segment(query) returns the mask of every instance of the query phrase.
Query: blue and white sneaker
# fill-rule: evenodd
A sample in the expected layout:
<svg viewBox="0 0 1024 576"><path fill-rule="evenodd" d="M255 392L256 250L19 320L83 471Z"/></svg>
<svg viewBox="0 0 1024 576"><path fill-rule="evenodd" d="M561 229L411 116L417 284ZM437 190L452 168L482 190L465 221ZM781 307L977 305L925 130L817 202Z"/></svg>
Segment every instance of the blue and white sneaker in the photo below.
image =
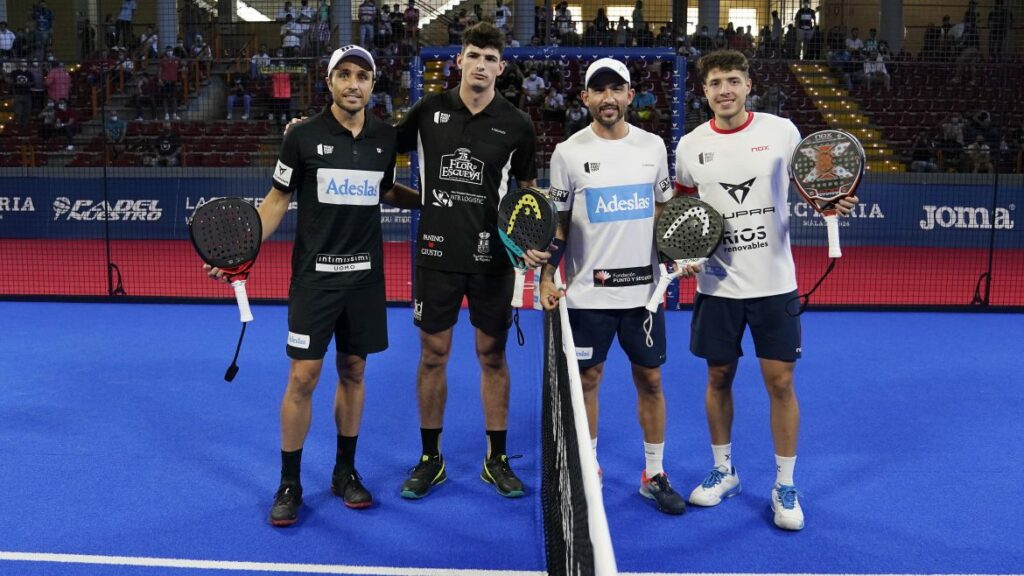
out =
<svg viewBox="0 0 1024 576"><path fill-rule="evenodd" d="M798 498L798 491L791 485L776 484L772 490L771 501L771 506L774 513L774 522L777 527L787 530L797 531L804 528L804 516Z"/></svg>
<svg viewBox="0 0 1024 576"><path fill-rule="evenodd" d="M715 467L710 470L702 483L693 490L689 497L689 502L694 505L707 507L719 505L722 500L736 495L742 491L737 471L733 467L730 473L724 472L721 468Z"/></svg>

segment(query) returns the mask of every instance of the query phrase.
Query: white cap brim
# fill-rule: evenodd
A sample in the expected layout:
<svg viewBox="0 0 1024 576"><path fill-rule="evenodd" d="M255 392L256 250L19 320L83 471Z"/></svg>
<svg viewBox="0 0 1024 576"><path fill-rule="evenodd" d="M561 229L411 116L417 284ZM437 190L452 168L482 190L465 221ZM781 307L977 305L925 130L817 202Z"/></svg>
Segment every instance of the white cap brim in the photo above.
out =
<svg viewBox="0 0 1024 576"><path fill-rule="evenodd" d="M587 69L585 77L584 87L589 87L591 79L596 75L602 72L607 71L613 73L619 77L623 83L629 84L631 80L628 68L621 61L611 58L601 58L592 63Z"/></svg>
<svg viewBox="0 0 1024 576"><path fill-rule="evenodd" d="M348 45L339 48L333 52L328 65L327 72L328 76L340 62L342 59L354 57L364 61L368 65L375 75L376 69L374 59L368 50L356 45Z"/></svg>

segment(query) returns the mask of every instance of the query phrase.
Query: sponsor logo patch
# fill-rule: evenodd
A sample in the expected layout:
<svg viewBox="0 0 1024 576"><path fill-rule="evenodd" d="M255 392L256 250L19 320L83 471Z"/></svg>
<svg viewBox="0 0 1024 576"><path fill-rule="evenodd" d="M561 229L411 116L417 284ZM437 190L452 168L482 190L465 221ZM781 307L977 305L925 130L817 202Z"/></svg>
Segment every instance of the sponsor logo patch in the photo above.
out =
<svg viewBox="0 0 1024 576"><path fill-rule="evenodd" d="M293 333L289 330L287 340L287 345L294 348L304 349L308 349L310 345L310 339L309 335Z"/></svg>
<svg viewBox="0 0 1024 576"><path fill-rule="evenodd" d="M53 203L54 220L83 221L157 221L161 219L163 210L159 205L159 201L152 199L143 199L137 200L123 199L110 202L87 199L79 199L73 202L68 197L56 197Z"/></svg>
<svg viewBox="0 0 1024 576"><path fill-rule="evenodd" d="M575 350L577 360L588 360L592 359L593 355L593 347L576 347Z"/></svg>
<svg viewBox="0 0 1024 576"><path fill-rule="evenodd" d="M287 187L291 185L291 181L293 170L292 168L285 164L280 160L278 160L274 173L273 179L284 186Z"/></svg>
<svg viewBox="0 0 1024 576"><path fill-rule="evenodd" d="M443 155L441 159L440 173L439 177L444 180L469 183L478 185L482 184L484 162L471 156L471 151L466 148L459 148L452 154Z"/></svg>
<svg viewBox="0 0 1024 576"><path fill-rule="evenodd" d="M373 206L379 204L380 184L384 176L384 172L335 169L318 169L317 174L317 186L318 200L325 204Z"/></svg>
<svg viewBox="0 0 1024 576"><path fill-rule="evenodd" d="M607 268L597 269L593 270L593 279L595 287L619 287L650 284L654 282L653 267L650 265L638 267L613 269Z"/></svg>
<svg viewBox="0 0 1024 576"><path fill-rule="evenodd" d="M350 272L365 270L370 270L372 267L371 257L369 253L360 253L358 254L344 255L318 254L316 259L315 270L319 272L339 273Z"/></svg>
<svg viewBox="0 0 1024 576"><path fill-rule="evenodd" d="M599 188L590 188L586 190L586 197L587 209L590 221L594 223L640 219L653 217L654 211L653 193L650 184L636 184Z"/></svg>

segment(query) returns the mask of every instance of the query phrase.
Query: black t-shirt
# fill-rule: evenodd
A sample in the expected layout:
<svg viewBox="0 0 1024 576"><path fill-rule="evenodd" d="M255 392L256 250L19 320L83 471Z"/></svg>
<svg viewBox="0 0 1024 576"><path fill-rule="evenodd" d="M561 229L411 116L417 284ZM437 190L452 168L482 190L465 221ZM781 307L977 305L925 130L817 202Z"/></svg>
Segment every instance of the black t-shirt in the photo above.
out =
<svg viewBox="0 0 1024 576"><path fill-rule="evenodd" d="M290 129L286 134L273 176L273 187L288 193L297 192L298 220L292 262L292 281L300 285L321 289L335 289L370 285L384 281L380 197L394 184L396 130L367 112L364 126L356 138L335 119L329 107Z"/></svg>
<svg viewBox="0 0 1024 576"><path fill-rule="evenodd" d="M510 178L526 181L535 179L537 174L535 154L536 139L533 124L527 115L498 93L486 108L474 116L463 103L456 89L424 97L410 111L398 128L400 152L418 150L421 175L421 207L416 264L425 268L465 273L506 274L512 269L497 233L497 208L500 198L509 191Z"/></svg>
<svg viewBox="0 0 1024 576"><path fill-rule="evenodd" d="M796 12L795 19L797 24L797 28L804 30L809 30L813 29L813 26L816 19L816 15L815 10L809 8L802 8Z"/></svg>
<svg viewBox="0 0 1024 576"><path fill-rule="evenodd" d="M159 155L164 157L171 156L177 153L180 147L180 137L176 132L171 131L161 133L157 142L157 151Z"/></svg>

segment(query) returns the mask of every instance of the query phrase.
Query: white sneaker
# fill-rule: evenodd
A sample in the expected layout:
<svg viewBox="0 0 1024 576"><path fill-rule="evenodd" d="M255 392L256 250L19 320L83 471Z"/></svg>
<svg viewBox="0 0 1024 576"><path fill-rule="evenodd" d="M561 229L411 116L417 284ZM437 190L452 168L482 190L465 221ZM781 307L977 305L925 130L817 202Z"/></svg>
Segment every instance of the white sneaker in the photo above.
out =
<svg viewBox="0 0 1024 576"><path fill-rule="evenodd" d="M68 152L69 151L74 151L75 148L74 145L69 144L66 148Z"/></svg>
<svg viewBox="0 0 1024 576"><path fill-rule="evenodd" d="M165 121L169 121L170 119L170 115L167 113L165 113L164 118Z"/></svg>
<svg viewBox="0 0 1024 576"><path fill-rule="evenodd" d="M229 121L232 120L232 114L229 113L225 119Z"/></svg>
<svg viewBox="0 0 1024 576"><path fill-rule="evenodd" d="M173 116L174 120L181 120L180 116L178 114L174 114Z"/></svg>
<svg viewBox="0 0 1024 576"><path fill-rule="evenodd" d="M249 118L250 117L246 114L245 114L240 118L243 120L248 120Z"/></svg>
<svg viewBox="0 0 1024 576"><path fill-rule="evenodd" d="M774 513L774 522L777 527L788 530L800 530L804 528L804 516L798 498L798 493L794 486L788 485L776 484L772 491L771 500L771 506Z"/></svg>
<svg viewBox="0 0 1024 576"><path fill-rule="evenodd" d="M734 467L728 475L716 466L710 470L702 483L693 490L689 497L689 502L694 505L701 506L715 506L721 503L723 499L738 495L741 491L741 487L737 472Z"/></svg>

